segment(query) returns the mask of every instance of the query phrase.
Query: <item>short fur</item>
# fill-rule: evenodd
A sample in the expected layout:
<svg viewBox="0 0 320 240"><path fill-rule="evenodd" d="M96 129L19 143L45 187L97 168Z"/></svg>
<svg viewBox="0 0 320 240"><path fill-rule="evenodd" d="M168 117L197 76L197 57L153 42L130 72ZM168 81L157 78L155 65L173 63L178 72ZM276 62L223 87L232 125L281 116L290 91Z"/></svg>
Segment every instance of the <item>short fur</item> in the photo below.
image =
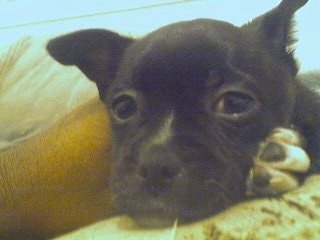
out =
<svg viewBox="0 0 320 240"><path fill-rule="evenodd" d="M241 27L236 27L226 22L204 19L176 23L161 28L140 39L127 38L110 31L95 29L81 31L54 39L48 45L48 51L58 61L67 65L77 65L89 78L97 83L101 97L111 114L113 137L113 179L114 203L120 212L129 214L142 222L150 224L170 224L176 219L188 222L212 215L245 198L246 178L259 144L273 128L280 126L287 127L295 126L307 139L307 149L313 161L312 171L316 171L318 164L315 160L320 158L318 147L320 143L320 112L319 97L296 78L298 68L293 55L292 19L295 11L305 4L308 0L283 0L279 6Z"/></svg>

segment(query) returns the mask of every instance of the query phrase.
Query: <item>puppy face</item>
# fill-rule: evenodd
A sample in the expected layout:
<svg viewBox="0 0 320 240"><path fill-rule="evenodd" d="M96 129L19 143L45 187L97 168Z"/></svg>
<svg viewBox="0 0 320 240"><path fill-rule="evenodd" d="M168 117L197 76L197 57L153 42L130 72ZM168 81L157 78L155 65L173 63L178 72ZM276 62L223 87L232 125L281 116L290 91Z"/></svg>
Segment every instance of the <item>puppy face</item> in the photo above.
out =
<svg viewBox="0 0 320 240"><path fill-rule="evenodd" d="M252 158L256 151L258 144L270 130L278 125L287 125L292 105L292 75L287 68L283 69L279 60L270 58L266 50L259 47L257 42L248 40L246 34L234 27L224 23L206 20L205 19L166 27L133 44L124 56L118 75L111 87L106 100L113 119L114 169L113 183L116 202L119 209L138 217L157 217L173 219L178 217L186 220L190 220L209 215L242 198L245 191L245 180ZM251 47L256 50L248 52Z"/></svg>
<svg viewBox="0 0 320 240"><path fill-rule="evenodd" d="M132 215L145 225L168 225L176 219L188 222L211 215L244 198L247 174L259 144L274 127L292 125L292 113L295 106L296 88L295 77L297 69L290 50L291 38L289 34L292 14L307 1L291 0L284 0L277 8L239 28L227 23L213 20L198 20L173 24L159 29L143 38L136 40L122 37L115 33L102 30L90 30L78 32L52 40L47 46L51 55L63 64L75 64L91 79L97 83L101 97L105 102L111 116L113 140L113 178L114 202L120 212Z"/></svg>

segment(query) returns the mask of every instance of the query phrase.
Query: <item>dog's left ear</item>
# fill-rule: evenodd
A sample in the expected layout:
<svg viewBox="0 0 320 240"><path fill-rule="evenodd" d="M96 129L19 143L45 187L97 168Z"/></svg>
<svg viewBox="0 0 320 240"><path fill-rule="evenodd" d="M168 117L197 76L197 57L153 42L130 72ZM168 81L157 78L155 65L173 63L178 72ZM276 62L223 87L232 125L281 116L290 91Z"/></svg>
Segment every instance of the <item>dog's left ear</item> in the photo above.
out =
<svg viewBox="0 0 320 240"><path fill-rule="evenodd" d="M72 33L50 40L47 45L47 50L52 57L59 62L65 65L76 65L88 78L96 83L99 91L100 98L103 99L110 83L114 78L123 54L125 50L134 40L130 38L124 37L114 32L101 29L92 29L88 30L83 30Z"/></svg>
<svg viewBox="0 0 320 240"><path fill-rule="evenodd" d="M278 6L270 11L263 15L258 17L251 22L242 26L242 30L243 29L250 32L256 36L262 44L264 44L273 54L278 56L286 61L291 67L294 74L297 72L297 67L293 55L293 49L292 45L295 41L293 34L293 27L294 25L293 16L296 11L308 2L308 0L283 0Z"/></svg>

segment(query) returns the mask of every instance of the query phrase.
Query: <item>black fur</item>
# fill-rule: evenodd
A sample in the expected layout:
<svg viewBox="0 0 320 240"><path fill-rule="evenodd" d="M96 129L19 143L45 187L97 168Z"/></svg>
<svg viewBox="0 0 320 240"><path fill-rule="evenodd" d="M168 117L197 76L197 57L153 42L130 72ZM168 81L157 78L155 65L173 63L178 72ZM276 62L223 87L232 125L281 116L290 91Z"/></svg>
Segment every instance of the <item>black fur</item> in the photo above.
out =
<svg viewBox="0 0 320 240"><path fill-rule="evenodd" d="M319 97L296 78L298 68L293 55L292 19L295 11L305 4L308 0L283 0L278 7L239 28L225 22L203 19L172 24L159 29L140 39L130 39L106 30L84 30L54 39L48 43L48 52L61 63L69 65L75 64L92 80L96 82L99 89L101 98L106 104L112 120L113 140L113 187L115 204L120 212L129 214L146 223L169 224L177 218L181 221L191 221L212 215L245 198L246 177L259 144L274 127L289 127L293 125L301 131L307 140L307 149L314 162L312 170L316 170L317 165L315 160L320 158L320 122ZM167 132L163 136L159 133L160 129ZM155 141L156 137L165 139Z"/></svg>

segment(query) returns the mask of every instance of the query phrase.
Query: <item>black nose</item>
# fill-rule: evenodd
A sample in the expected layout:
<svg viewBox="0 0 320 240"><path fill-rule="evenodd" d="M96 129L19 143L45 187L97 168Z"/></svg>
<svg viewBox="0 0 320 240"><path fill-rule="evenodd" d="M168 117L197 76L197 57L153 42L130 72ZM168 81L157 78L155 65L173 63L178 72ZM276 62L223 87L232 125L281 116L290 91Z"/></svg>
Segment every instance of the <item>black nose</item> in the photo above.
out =
<svg viewBox="0 0 320 240"><path fill-rule="evenodd" d="M176 179L179 175L181 169L177 160L177 158L174 154L163 151L154 150L150 151L142 157L138 167L138 175L143 182L143 183L147 188L148 191L156 192L161 191L169 187Z"/></svg>
<svg viewBox="0 0 320 240"><path fill-rule="evenodd" d="M139 176L148 181L157 181L168 182L168 183L174 179L178 174L178 168L173 166L165 166L167 165L162 166L158 164L153 164L149 163L147 164L143 164L139 169Z"/></svg>

